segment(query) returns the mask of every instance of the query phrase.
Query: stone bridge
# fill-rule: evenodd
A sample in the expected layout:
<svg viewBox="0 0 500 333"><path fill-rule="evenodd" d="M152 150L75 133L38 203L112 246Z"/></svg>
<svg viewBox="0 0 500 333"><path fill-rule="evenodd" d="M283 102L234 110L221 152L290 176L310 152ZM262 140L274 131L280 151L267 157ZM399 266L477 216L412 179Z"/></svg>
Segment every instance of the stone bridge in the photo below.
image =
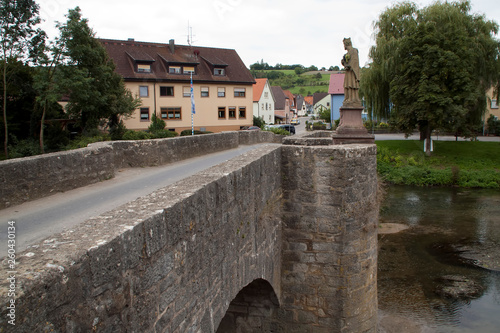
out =
<svg viewBox="0 0 500 333"><path fill-rule="evenodd" d="M7 268L7 258L3 262L0 293L2 305L0 332L326 332L377 332L377 295L376 280L378 204L377 199L376 146L368 144L333 145L328 133L319 137L284 138L282 144L264 144L259 148L101 215L18 253L14 273ZM168 163L187 149L195 154L254 142L276 142L282 139L268 133L232 132L205 136L136 142L105 143L72 153L64 153L24 160L2 162L0 168L4 189L11 188L8 175L35 165L42 170L63 160L73 160L72 165L87 165L89 178L83 183L111 177L117 167ZM61 165L60 185L54 185L54 178L46 183L23 185L29 194L29 186L36 186L39 193L69 186L62 173L71 173ZM101 161L99 168L107 171L93 170L92 158ZM23 194L18 201L26 200Z"/></svg>

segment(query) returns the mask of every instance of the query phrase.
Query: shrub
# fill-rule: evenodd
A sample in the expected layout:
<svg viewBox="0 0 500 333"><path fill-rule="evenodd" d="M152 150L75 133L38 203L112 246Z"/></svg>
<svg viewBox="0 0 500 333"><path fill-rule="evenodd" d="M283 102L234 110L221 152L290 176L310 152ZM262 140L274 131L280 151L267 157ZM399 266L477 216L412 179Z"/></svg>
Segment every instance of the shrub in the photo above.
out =
<svg viewBox="0 0 500 333"><path fill-rule="evenodd" d="M317 122L313 123L313 130L326 130L326 124L321 122Z"/></svg>
<svg viewBox="0 0 500 333"><path fill-rule="evenodd" d="M290 132L285 130L285 129L277 127L271 127L264 130L267 131L268 131L278 135L283 135L287 136L290 135Z"/></svg>
<svg viewBox="0 0 500 333"><path fill-rule="evenodd" d="M41 154L40 145L39 147L39 142L33 139L17 140L17 138L12 137L11 140L12 143L9 147L9 158L18 158L37 155Z"/></svg>
<svg viewBox="0 0 500 333"><path fill-rule="evenodd" d="M141 131L127 130L123 136L123 140L138 140L151 139L153 138L151 134L147 132L143 131Z"/></svg>
<svg viewBox="0 0 500 333"><path fill-rule="evenodd" d="M108 141L112 138L107 134L99 134L101 135L87 136L80 136L71 141L68 146L65 147L66 150L76 149L80 148L84 148L88 146L89 144L97 142L106 141Z"/></svg>
<svg viewBox="0 0 500 333"><path fill-rule="evenodd" d="M188 136L192 135L192 130L190 129L186 130L183 130L180 135L181 136ZM196 135L200 135L213 133L214 132L206 131L195 130L194 133Z"/></svg>

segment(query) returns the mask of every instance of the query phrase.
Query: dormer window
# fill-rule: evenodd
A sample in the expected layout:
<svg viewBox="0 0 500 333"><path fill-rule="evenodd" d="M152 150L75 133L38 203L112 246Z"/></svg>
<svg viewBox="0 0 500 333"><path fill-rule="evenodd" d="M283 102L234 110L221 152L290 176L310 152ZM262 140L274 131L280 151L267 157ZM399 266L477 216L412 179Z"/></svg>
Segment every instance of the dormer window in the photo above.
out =
<svg viewBox="0 0 500 333"><path fill-rule="evenodd" d="M179 66L170 66L169 69L169 73L172 74L181 74L181 67Z"/></svg>
<svg viewBox="0 0 500 333"><path fill-rule="evenodd" d="M193 66L185 66L187 67L183 67L183 73L186 74L195 74L195 67Z"/></svg>
<svg viewBox="0 0 500 333"><path fill-rule="evenodd" d="M214 68L214 75L219 76L224 76L225 74L225 69L223 68Z"/></svg>
<svg viewBox="0 0 500 333"><path fill-rule="evenodd" d="M149 64L137 64L137 72L140 73L151 73L151 65Z"/></svg>

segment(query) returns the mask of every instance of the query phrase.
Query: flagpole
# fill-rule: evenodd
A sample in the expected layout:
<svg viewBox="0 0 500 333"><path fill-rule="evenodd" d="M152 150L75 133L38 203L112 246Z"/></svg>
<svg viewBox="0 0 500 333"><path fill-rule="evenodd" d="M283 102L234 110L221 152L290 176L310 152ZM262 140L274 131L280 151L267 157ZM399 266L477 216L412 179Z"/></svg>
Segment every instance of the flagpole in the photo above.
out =
<svg viewBox="0 0 500 333"><path fill-rule="evenodd" d="M191 118L192 132L192 136L194 136L194 118L195 110L194 95L193 86L192 71L191 74L191 80L190 84L191 84L190 90L191 96Z"/></svg>

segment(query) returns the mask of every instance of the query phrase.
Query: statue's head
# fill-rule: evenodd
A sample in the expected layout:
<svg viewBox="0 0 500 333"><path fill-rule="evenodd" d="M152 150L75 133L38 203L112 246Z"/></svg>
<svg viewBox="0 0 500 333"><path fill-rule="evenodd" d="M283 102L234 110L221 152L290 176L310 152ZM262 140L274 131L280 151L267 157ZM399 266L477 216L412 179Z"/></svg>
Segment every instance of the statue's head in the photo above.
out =
<svg viewBox="0 0 500 333"><path fill-rule="evenodd" d="M343 39L344 47L351 46L352 46L351 38L345 38Z"/></svg>

